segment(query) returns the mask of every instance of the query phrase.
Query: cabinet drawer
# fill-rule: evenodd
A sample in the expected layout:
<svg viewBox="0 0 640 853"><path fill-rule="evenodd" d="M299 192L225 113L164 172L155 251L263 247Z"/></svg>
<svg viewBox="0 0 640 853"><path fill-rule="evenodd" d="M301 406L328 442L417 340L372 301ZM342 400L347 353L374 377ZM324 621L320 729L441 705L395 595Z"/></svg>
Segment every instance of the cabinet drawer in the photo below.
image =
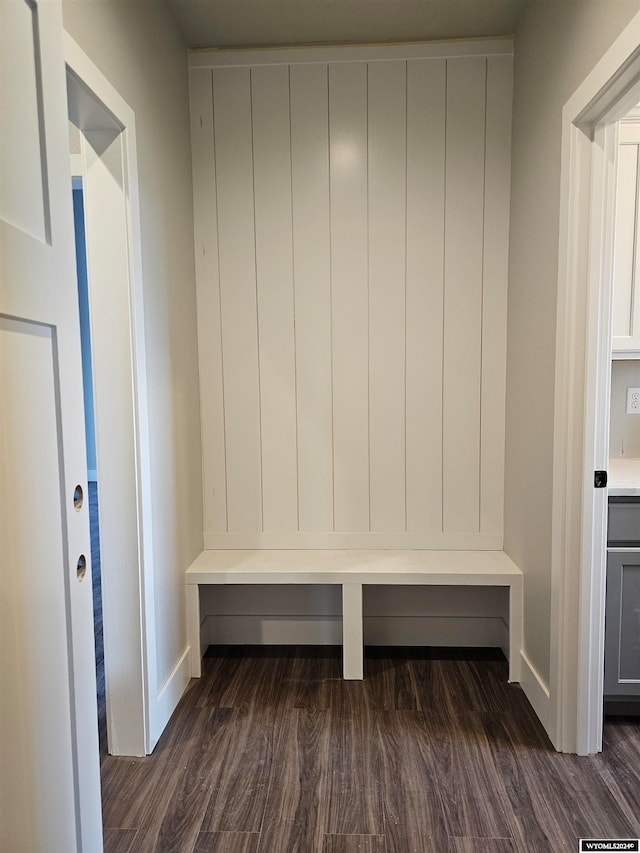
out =
<svg viewBox="0 0 640 853"><path fill-rule="evenodd" d="M608 521L608 544L612 546L631 547L640 544L640 503L610 503Z"/></svg>

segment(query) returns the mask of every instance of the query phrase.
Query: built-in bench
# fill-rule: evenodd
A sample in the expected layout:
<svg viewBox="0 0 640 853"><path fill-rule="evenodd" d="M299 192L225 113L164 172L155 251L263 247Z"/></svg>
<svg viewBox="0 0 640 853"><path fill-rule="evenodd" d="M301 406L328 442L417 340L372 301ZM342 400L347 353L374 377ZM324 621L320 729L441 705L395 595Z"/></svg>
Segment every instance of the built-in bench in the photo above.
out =
<svg viewBox="0 0 640 853"><path fill-rule="evenodd" d="M236 584L336 584L342 586L343 675L344 679L363 679L363 622L362 585L506 586L509 590L509 677L512 682L520 681L520 653L522 642L522 572L503 551L423 550L204 550L186 571L187 597L187 621L191 676L200 678L202 653L200 634L201 623L199 587L203 585Z"/></svg>

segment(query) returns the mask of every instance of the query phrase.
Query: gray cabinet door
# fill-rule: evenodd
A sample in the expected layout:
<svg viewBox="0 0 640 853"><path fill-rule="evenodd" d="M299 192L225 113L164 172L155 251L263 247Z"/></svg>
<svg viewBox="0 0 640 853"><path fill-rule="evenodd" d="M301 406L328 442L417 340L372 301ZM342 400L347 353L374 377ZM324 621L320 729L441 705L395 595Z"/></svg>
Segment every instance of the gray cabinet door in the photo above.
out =
<svg viewBox="0 0 640 853"><path fill-rule="evenodd" d="M604 692L605 696L640 696L640 550L617 551L608 552L607 569L607 586L605 640L605 677Z"/></svg>

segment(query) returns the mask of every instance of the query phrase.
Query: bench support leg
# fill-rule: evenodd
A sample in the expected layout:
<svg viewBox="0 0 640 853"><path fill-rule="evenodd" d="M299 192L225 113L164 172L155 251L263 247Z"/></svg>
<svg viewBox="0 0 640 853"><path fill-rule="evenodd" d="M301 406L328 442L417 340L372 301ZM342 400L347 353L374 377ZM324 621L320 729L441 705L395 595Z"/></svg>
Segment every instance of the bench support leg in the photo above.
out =
<svg viewBox="0 0 640 853"><path fill-rule="evenodd" d="M362 605L362 584L343 584L342 588L343 602L342 612L343 632L343 678L350 680L363 680L363 628Z"/></svg>
<svg viewBox="0 0 640 853"><path fill-rule="evenodd" d="M200 629L200 615L199 588L198 584L187 584L186 588L187 610L187 636L190 649L190 673L191 677L199 678L201 675L201 652Z"/></svg>
<svg viewBox="0 0 640 853"><path fill-rule="evenodd" d="M511 584L509 595L510 600L509 625L509 681L519 683L521 679L521 652L523 644L523 585L521 580Z"/></svg>

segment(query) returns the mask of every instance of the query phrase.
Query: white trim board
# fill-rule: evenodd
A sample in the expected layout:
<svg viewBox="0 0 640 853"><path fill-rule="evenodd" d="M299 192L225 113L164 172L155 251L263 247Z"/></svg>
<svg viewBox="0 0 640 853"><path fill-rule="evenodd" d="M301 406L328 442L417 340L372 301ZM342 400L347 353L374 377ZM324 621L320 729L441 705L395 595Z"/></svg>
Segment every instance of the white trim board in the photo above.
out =
<svg viewBox="0 0 640 853"><path fill-rule="evenodd" d="M189 655L191 647L187 646L159 691L156 698L156 709L152 719L153 728L150 732L150 740L155 745L159 739L172 714L190 682L190 660Z"/></svg>
<svg viewBox="0 0 640 853"><path fill-rule="evenodd" d="M129 308L131 320L131 370L134 405L134 436L136 467L135 475L136 487L138 562L136 624L131 627L131 634L139 639L139 645L129 650L130 658L142 664L142 704L133 723L141 733L127 738L129 752L140 754L150 753L155 745L152 733L159 730L160 711L156 699L158 695L156 665L155 605L153 584L152 547L153 540L146 368L140 214L135 113L69 34L64 33L64 56L69 73L93 97L99 101L110 115L114 128L120 129L122 137L122 154L128 193L126 201L129 285ZM110 616L106 613L105 629Z"/></svg>
<svg viewBox="0 0 640 853"><path fill-rule="evenodd" d="M308 532L276 533L222 533L204 532L204 550L301 549L381 549L392 550L396 549L413 550L502 551L502 537L488 534L457 534L437 533L433 534L395 533L325 532L314 533Z"/></svg>
<svg viewBox="0 0 640 853"><path fill-rule="evenodd" d="M471 39L460 41L425 42L409 44L322 46L292 47L248 50L227 50L209 49L190 52L188 60L190 68L208 68L226 66L248 66L297 63L330 63L341 62L406 60L410 59L513 55L514 51L513 37L498 37L491 39Z"/></svg>
<svg viewBox="0 0 640 853"><path fill-rule="evenodd" d="M521 678L520 685L535 713L546 730L549 731L551 715L551 705L549 688L532 664L525 652L521 650Z"/></svg>
<svg viewBox="0 0 640 853"><path fill-rule="evenodd" d="M203 550L185 572L186 585L247 584L340 584L351 583L384 585L501 586L522 588L522 572L503 551L462 550L458 551L416 550L358 550L354 549L338 550L268 550Z"/></svg>
<svg viewBox="0 0 640 853"><path fill-rule="evenodd" d="M611 125L640 101L640 16L638 12L563 108L555 400L552 554L550 710L547 729L557 750L587 754L601 749L602 719L603 620L606 493L594 494L593 470L606 467L608 462L606 389L609 381L611 331L607 326L610 308L610 239L606 208L613 165L607 157L611 150Z"/></svg>
<svg viewBox="0 0 640 853"><path fill-rule="evenodd" d="M82 162L82 158L81 154L70 154L70 167L72 179L72 186L74 190L78 189L82 189L82 173L83 169Z"/></svg>

